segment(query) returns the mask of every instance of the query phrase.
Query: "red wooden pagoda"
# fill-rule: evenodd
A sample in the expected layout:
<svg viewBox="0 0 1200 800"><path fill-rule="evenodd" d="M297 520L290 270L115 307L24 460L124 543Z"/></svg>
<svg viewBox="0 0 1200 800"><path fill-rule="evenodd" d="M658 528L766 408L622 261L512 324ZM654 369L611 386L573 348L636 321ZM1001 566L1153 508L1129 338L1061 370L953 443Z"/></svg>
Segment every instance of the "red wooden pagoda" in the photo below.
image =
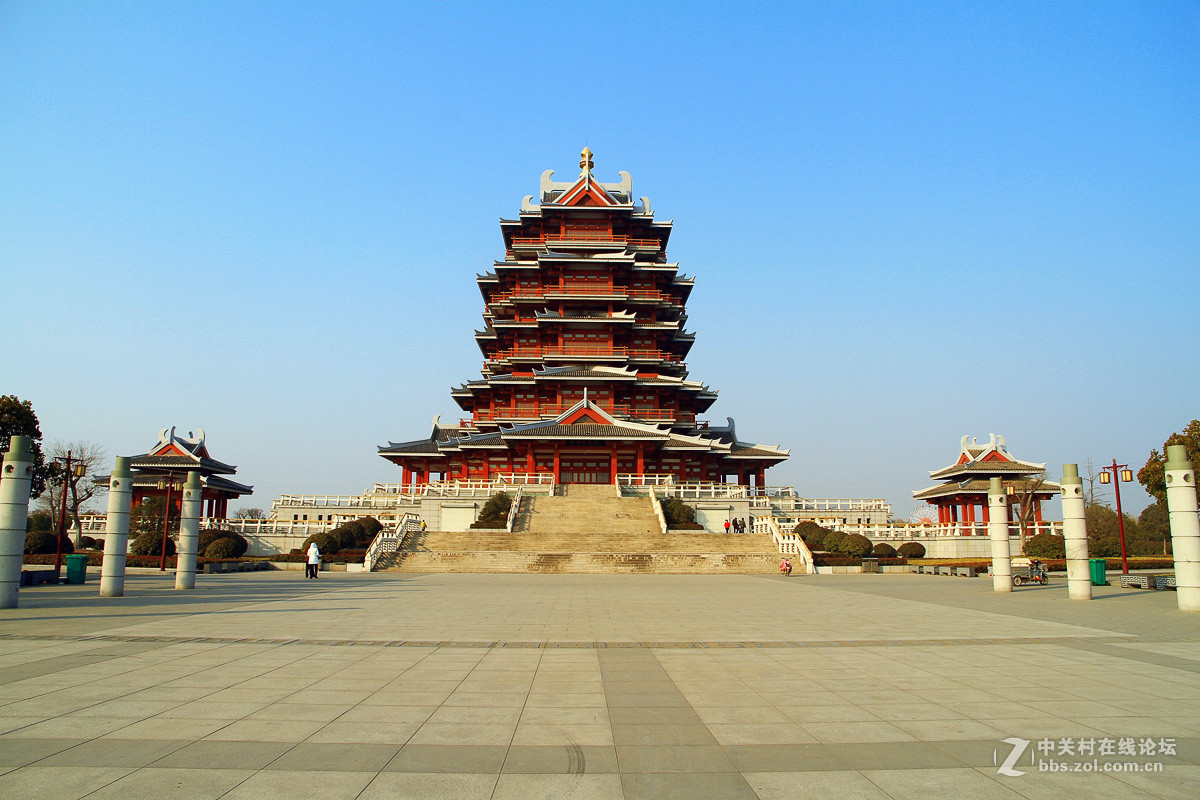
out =
<svg viewBox="0 0 1200 800"><path fill-rule="evenodd" d="M1058 483L1041 478L1045 469L1045 463L1026 462L1015 458L1007 450L1004 437L993 434L987 444L981 445L963 435L960 445L960 455L955 463L931 472L929 477L945 481L938 485L914 492L914 498L935 505L938 510L938 522L943 524L987 522L989 518L988 490L991 477L1000 477L1008 490L1018 496L1028 495L1025 501L1033 503L1034 520L1042 522L1042 502L1052 498L1061 491Z"/></svg>
<svg viewBox="0 0 1200 800"><path fill-rule="evenodd" d="M236 474L237 467L212 459L207 449L204 430L200 430L185 437L177 434L175 427L161 429L157 444L147 453L131 457L129 463L132 475L132 506L136 507L145 499L151 497L170 497L172 505L178 508L182 501L182 494L178 487L168 491L167 483L184 483L189 471L199 471L203 488L202 497L202 513L204 517L224 518L228 516L228 501L252 493L254 487L238 483L224 476ZM96 478L97 483L108 486L109 476Z"/></svg>
<svg viewBox="0 0 1200 800"><path fill-rule="evenodd" d="M506 256L477 279L485 306L485 328L474 333L484 356L482 377L452 390L452 397L469 416L455 425L442 425L436 417L429 438L379 447L380 455L404 468L402 482L421 484L440 474L445 479L490 479L499 474L552 474L558 483L611 483L619 473L672 475L678 481L711 481L763 486L765 469L788 458L786 449L738 441L732 418L721 428L696 418L716 401L716 391L689 379L684 360L695 338L684 330L686 303L694 282L665 258L672 222L655 220L647 197L634 202L630 174L621 171L619 183L601 183L593 176L591 151L583 149L580 177L570 184L552 181L553 171L543 172L539 202L527 195L517 220L501 220Z"/></svg>

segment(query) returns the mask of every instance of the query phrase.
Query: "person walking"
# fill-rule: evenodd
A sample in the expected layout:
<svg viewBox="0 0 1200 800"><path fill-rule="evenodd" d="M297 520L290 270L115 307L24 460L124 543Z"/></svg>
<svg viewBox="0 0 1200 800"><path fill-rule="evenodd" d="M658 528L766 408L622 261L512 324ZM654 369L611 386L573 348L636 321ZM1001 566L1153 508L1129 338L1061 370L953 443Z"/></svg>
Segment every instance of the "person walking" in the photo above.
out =
<svg viewBox="0 0 1200 800"><path fill-rule="evenodd" d="M724 521L724 526L726 534L730 533L731 524L730 520L726 519L725 523Z"/></svg>
<svg viewBox="0 0 1200 800"><path fill-rule="evenodd" d="M319 549L315 541L310 543L307 553L306 574L306 578L317 579L321 559Z"/></svg>

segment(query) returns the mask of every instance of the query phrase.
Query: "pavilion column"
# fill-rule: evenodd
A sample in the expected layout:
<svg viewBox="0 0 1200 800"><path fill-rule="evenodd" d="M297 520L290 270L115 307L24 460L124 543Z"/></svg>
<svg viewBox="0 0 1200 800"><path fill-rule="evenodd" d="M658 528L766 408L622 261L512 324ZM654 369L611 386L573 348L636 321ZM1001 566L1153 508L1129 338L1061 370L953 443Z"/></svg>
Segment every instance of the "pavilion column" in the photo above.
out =
<svg viewBox="0 0 1200 800"><path fill-rule="evenodd" d="M114 469L110 476L110 480L103 556L101 570L100 597L121 597L124 593L132 488L128 457L117 457ZM214 502L209 499L210 517Z"/></svg>
<svg viewBox="0 0 1200 800"><path fill-rule="evenodd" d="M175 589L180 590L194 589L198 546L200 509L203 491L198 471L189 471L183 492L180 520Z"/></svg>
<svg viewBox="0 0 1200 800"><path fill-rule="evenodd" d="M556 484L561 483L561 470L560 447L559 443L554 443L553 458L553 478Z"/></svg>
<svg viewBox="0 0 1200 800"><path fill-rule="evenodd" d="M526 456L526 471L531 475L536 472L533 448L533 444L531 443L527 445Z"/></svg>
<svg viewBox="0 0 1200 800"><path fill-rule="evenodd" d="M617 444L610 444L610 483L617 484L617 470L618 466L617 451Z"/></svg>
<svg viewBox="0 0 1200 800"><path fill-rule="evenodd" d="M1085 501L1077 464L1064 464L1061 486L1062 496L1063 524L1069 600L1092 600L1092 593L1088 555L1088 546L1085 516Z"/></svg>
<svg viewBox="0 0 1200 800"><path fill-rule="evenodd" d="M643 476L645 473L644 456L644 444L638 443L636 447L636 472L638 476Z"/></svg>
<svg viewBox="0 0 1200 800"><path fill-rule="evenodd" d="M981 521L985 523L989 523L990 521L989 506L984 504L981 508L981 515L982 513Z"/></svg>
<svg viewBox="0 0 1200 800"><path fill-rule="evenodd" d="M765 486L765 468L760 468L756 474L756 483L758 488L761 489Z"/></svg>
<svg viewBox="0 0 1200 800"><path fill-rule="evenodd" d="M34 458L29 437L14 435L10 437L9 449L2 458L3 465L0 469L0 608L17 608L24 547Z"/></svg>
<svg viewBox="0 0 1200 800"><path fill-rule="evenodd" d="M990 478L988 501L991 510L991 518L988 525L988 531L991 544L993 587L995 592L1006 593L1012 591L1011 546L1009 542L1007 497L1002 480L998 477Z"/></svg>
<svg viewBox="0 0 1200 800"><path fill-rule="evenodd" d="M1181 611L1200 611L1200 520L1197 516L1197 496L1193 464L1188 458L1186 445L1168 445L1165 464L1168 510L1177 587L1176 591L1178 606Z"/></svg>

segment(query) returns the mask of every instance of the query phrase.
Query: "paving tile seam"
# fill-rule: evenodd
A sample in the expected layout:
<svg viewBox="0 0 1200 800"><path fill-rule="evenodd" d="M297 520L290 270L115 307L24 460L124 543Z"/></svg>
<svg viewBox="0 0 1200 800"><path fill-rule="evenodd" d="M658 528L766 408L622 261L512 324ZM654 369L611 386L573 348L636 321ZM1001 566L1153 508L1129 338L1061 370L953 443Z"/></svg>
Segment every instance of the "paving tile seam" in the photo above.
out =
<svg viewBox="0 0 1200 800"><path fill-rule="evenodd" d="M1200 643L1200 639L1185 637L1146 637L1127 635L1060 637L958 638L877 640L685 641L470 641L444 640L368 640L186 636L142 636L119 634L106 635L0 634L0 641L56 641L185 644L249 644L288 647L299 646L322 647L378 647L512 649L594 649L617 648L650 649L757 649L984 646L1110 644Z"/></svg>

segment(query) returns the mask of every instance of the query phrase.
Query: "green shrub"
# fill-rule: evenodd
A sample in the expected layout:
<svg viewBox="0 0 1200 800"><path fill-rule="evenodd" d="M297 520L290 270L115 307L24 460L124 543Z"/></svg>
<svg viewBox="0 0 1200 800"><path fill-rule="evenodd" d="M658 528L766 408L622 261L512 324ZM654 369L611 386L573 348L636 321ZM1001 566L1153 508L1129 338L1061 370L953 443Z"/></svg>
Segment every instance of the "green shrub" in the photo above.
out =
<svg viewBox="0 0 1200 800"><path fill-rule="evenodd" d="M854 557L863 557L871 553L873 545L868 538L860 534L847 534L837 543L835 551Z"/></svg>
<svg viewBox="0 0 1200 800"><path fill-rule="evenodd" d="M235 546L234 555L231 557L240 558L248 550L248 542L245 538L235 531L216 528L212 528L199 531L198 553L205 554L211 544L223 539L227 539L233 542Z"/></svg>
<svg viewBox="0 0 1200 800"><path fill-rule="evenodd" d="M97 545L97 540L91 536L83 535L79 537L79 542L78 547L81 549L96 549Z"/></svg>
<svg viewBox="0 0 1200 800"><path fill-rule="evenodd" d="M506 521L512 504L512 498L507 492L498 492L490 497L481 510L477 521L484 522Z"/></svg>
<svg viewBox="0 0 1200 800"><path fill-rule="evenodd" d="M846 535L837 531L828 531L824 537L822 545L822 549L827 552L834 553L841 553L840 546L842 541Z"/></svg>
<svg viewBox="0 0 1200 800"><path fill-rule="evenodd" d="M339 524L328 535L337 541L339 550L350 549L354 548L364 533L362 524L357 520L353 520Z"/></svg>
<svg viewBox="0 0 1200 800"><path fill-rule="evenodd" d="M1047 533L1042 533L1026 539L1024 554L1029 557L1041 559L1050 558L1065 558L1065 541L1063 537Z"/></svg>
<svg viewBox="0 0 1200 800"><path fill-rule="evenodd" d="M811 521L805 521L798 524L794 529L794 533L799 534L810 550L826 550L825 542L830 531L816 523Z"/></svg>
<svg viewBox="0 0 1200 800"><path fill-rule="evenodd" d="M363 530L363 534L357 544L363 547L369 547L371 543L377 535L384 527L376 518L367 516L369 517L363 517L358 520Z"/></svg>
<svg viewBox="0 0 1200 800"><path fill-rule="evenodd" d="M130 546L129 553L132 555L160 557L163 551L162 544L163 544L162 531L156 533L152 532L140 535L135 538ZM174 540L168 536L166 540L166 555L170 557L176 555L176 546Z"/></svg>
<svg viewBox="0 0 1200 800"><path fill-rule="evenodd" d="M55 533L51 531L29 531L25 537L25 545L24 554L56 554L56 547L55 543L56 537ZM62 543L61 552L65 554L74 553L74 545L68 536L64 535L60 537Z"/></svg>
<svg viewBox="0 0 1200 800"><path fill-rule="evenodd" d="M881 558L895 558L897 555L897 550L892 546L890 544L881 542L873 546L871 553L874 557Z"/></svg>
<svg viewBox="0 0 1200 800"><path fill-rule="evenodd" d="M897 549L897 553L900 557L907 558L924 558L926 551L925 547L921 543L909 541L903 544Z"/></svg>
<svg viewBox="0 0 1200 800"><path fill-rule="evenodd" d="M221 538L210 543L203 553L204 557L216 559L230 559L237 558L237 545L234 540L227 538Z"/></svg>
<svg viewBox="0 0 1200 800"><path fill-rule="evenodd" d="M661 507L663 515L669 527L675 527L695 524L695 510L692 506L685 504L679 497L668 497L661 501Z"/></svg>
<svg viewBox="0 0 1200 800"><path fill-rule="evenodd" d="M341 550L338 540L329 533L321 532L308 537L303 544L301 550L307 552L309 545L315 542L322 556L331 555Z"/></svg>
<svg viewBox="0 0 1200 800"><path fill-rule="evenodd" d="M51 532L53 525L53 517L49 511L41 510L36 510L29 513L27 520L27 531L40 531Z"/></svg>

